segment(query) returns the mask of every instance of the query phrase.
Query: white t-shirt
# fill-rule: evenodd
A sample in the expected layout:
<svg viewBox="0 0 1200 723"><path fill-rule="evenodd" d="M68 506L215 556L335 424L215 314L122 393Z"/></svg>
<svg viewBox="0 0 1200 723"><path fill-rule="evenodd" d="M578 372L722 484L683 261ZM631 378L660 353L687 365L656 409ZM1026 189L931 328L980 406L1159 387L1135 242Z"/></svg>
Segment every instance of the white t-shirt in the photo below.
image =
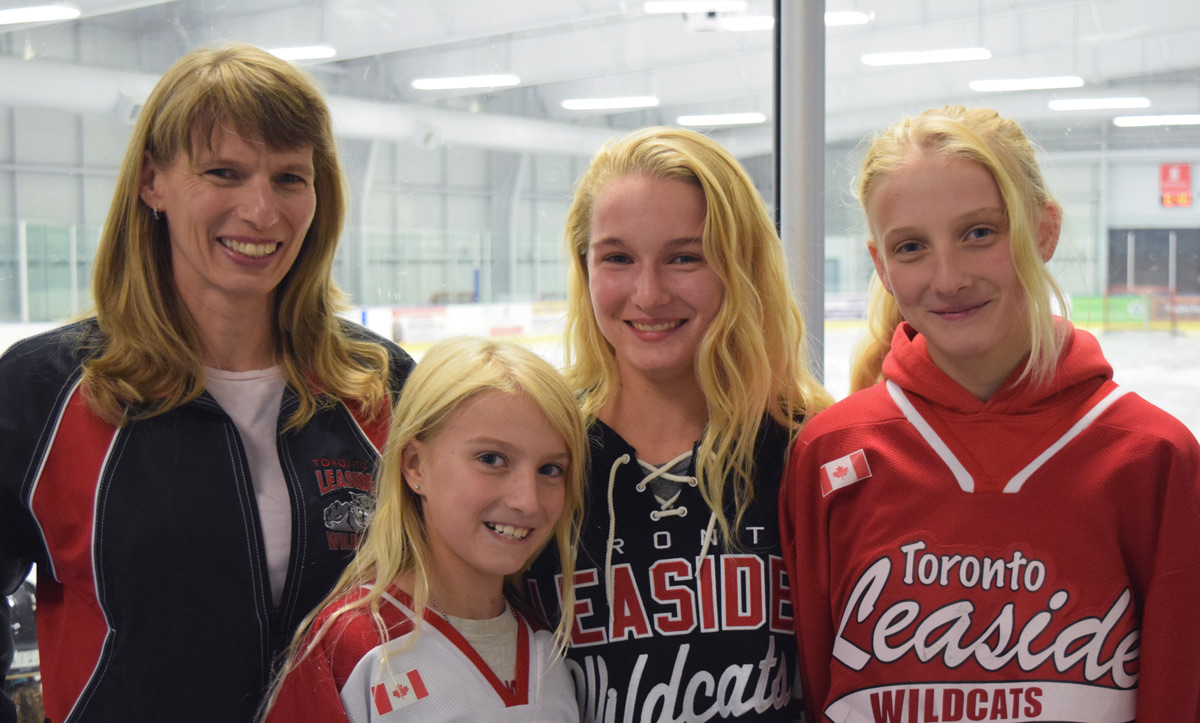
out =
<svg viewBox="0 0 1200 723"><path fill-rule="evenodd" d="M290 554L292 518L290 497L280 463L278 451L278 418L286 379L281 366L266 369L240 372L225 371L206 367L206 388L232 419L244 445L257 502L265 547L273 604L279 605L286 577Z"/></svg>
<svg viewBox="0 0 1200 723"><path fill-rule="evenodd" d="M515 679L515 666L518 625L515 615L506 603L504 611L494 618L481 620L462 618L449 615L444 616L454 628L458 630L502 682L509 684Z"/></svg>

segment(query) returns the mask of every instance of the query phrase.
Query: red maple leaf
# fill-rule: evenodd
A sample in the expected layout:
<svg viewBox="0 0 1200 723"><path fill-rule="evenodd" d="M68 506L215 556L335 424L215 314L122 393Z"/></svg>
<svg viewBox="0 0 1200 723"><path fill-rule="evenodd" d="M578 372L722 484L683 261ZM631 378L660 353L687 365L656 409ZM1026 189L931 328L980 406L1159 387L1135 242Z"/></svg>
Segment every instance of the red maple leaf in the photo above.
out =
<svg viewBox="0 0 1200 723"><path fill-rule="evenodd" d="M848 474L849 470L846 466L838 466L832 475L835 477L840 478L844 477Z"/></svg>
<svg viewBox="0 0 1200 723"><path fill-rule="evenodd" d="M402 684L397 684L393 690L392 695L398 698L402 699L406 697L409 691L409 689Z"/></svg>

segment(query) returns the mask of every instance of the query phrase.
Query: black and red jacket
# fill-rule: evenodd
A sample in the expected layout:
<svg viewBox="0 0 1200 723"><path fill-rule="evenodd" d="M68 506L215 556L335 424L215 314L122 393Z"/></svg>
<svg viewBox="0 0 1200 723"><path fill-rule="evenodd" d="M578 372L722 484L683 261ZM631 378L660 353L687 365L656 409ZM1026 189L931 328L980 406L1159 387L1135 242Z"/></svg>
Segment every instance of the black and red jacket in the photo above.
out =
<svg viewBox="0 0 1200 723"><path fill-rule="evenodd" d="M163 414L117 427L99 420L88 408L81 392L81 341L98 332L92 319L21 341L0 357L0 592L9 593L38 565L37 620L46 715L50 721L251 721L277 658L302 618L327 594L353 552L362 524L374 507L373 477L390 420L387 412L369 423L351 404L323 407L303 428L278 434L278 453L292 501L292 549L280 606L273 606L258 511L243 444L231 419L208 393ZM414 362L394 344L377 339L390 350L390 389L397 394ZM299 402L286 388L280 412L281 426ZM0 634L0 662L12 647L7 626ZM365 337L370 333L355 326L352 333ZM12 708L0 708L2 722Z"/></svg>

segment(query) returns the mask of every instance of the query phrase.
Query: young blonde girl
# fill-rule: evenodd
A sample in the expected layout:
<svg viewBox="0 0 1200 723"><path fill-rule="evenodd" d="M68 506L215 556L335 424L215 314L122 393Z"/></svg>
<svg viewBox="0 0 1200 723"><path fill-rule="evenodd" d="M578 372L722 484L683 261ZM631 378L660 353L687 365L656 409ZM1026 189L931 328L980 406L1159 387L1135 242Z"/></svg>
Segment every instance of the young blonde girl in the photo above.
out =
<svg viewBox="0 0 1200 723"><path fill-rule="evenodd" d="M861 390L823 412L801 433L790 459L780 503L809 720L942 721L970 720L1111 722L1197 720L1200 713L1200 630L1193 612L1200 588L1200 448L1189 430L1166 413L1118 386L1095 338L1052 313L1051 297L1062 297L1045 266L1057 247L1062 210L1048 192L1031 143L1017 124L990 110L946 106L903 120L877 137L867 151L860 177L860 197L870 228L869 250L878 276L872 340L858 368Z"/></svg>
<svg viewBox="0 0 1200 723"><path fill-rule="evenodd" d="M700 133L661 126L636 131L600 149L578 185L565 230L569 256L568 379L579 392L590 430L587 513L574 581L577 598L568 664L577 684L584 721L685 720L793 721L800 692L792 686L795 664L792 621L778 535L777 497L786 451L798 428L830 400L805 364L803 322L788 279L782 245L762 199L749 176L729 151ZM559 609L559 563L548 553L532 568L529 583L552 616Z"/></svg>
<svg viewBox="0 0 1200 723"><path fill-rule="evenodd" d="M394 421L376 480L377 507L356 556L334 588L300 628L265 706L267 721L386 720L570 720L576 715L572 689L558 658L571 620L564 617L554 634L536 628L516 586L521 572L551 537L570 576L582 507L582 473L587 446L576 400L558 373L535 353L511 343L457 337L432 345L410 378L394 411Z"/></svg>

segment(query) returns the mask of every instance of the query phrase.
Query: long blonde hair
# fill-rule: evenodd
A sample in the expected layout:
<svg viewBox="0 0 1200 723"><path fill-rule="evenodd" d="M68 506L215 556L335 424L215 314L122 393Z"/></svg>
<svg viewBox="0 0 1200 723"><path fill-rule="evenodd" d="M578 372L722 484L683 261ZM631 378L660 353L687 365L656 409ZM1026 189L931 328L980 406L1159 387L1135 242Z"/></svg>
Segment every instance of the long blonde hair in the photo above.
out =
<svg viewBox="0 0 1200 723"><path fill-rule="evenodd" d="M858 198L870 224L869 204L873 192L886 176L907 162L914 151L965 159L982 165L994 178L1003 201L1009 226L1010 252L1017 275L1027 300L1026 310L1031 336L1030 356L1021 377L1040 384L1053 376L1065 338L1054 326L1052 297L1064 311L1067 307L1064 294L1049 271L1039 249L1039 233L1044 209L1049 205L1062 212L1050 194L1036 159L1036 148L1016 122L1002 117L994 109L947 106L928 110L915 117L905 118L872 139L859 172ZM894 332L903 317L893 296L886 291L876 274L872 276L868 305L868 333L855 350L851 372L851 392L871 386L882 378L882 364L890 348Z"/></svg>
<svg viewBox="0 0 1200 723"><path fill-rule="evenodd" d="M378 344L356 337L336 314L346 301L330 275L346 209L345 181L337 157L329 111L316 84L302 69L248 44L198 49L180 58L158 81L139 116L117 178L116 189L94 263L92 286L100 339L89 339L83 378L90 406L101 417L113 423L160 414L196 398L203 389L202 345L198 329L175 288L167 226L138 196L145 162L168 166L181 152L193 156L193 132L207 139L217 122L230 122L244 135L261 137L275 150L312 145L317 199L315 215L293 265L276 290L276 334L289 385L298 395L300 404L287 420L288 429L302 425L321 407L340 399L356 400L369 414L385 408L388 355Z"/></svg>
<svg viewBox="0 0 1200 723"><path fill-rule="evenodd" d="M429 602L429 549L419 499L406 482L402 471L405 451L413 440L430 441L440 433L455 410L479 394L492 391L526 397L540 409L565 442L571 459L565 474L565 501L553 534L564 579L572 580L583 508L583 479L588 450L586 434L577 401L561 375L545 360L516 343L455 336L432 345L410 375L392 415L393 420L377 477L376 510L354 557L326 598L304 619L285 655L285 662L272 687L263 710L270 710L285 677L340 619L357 611L367 611L384 641L389 636L379 609L388 585L401 576L412 576L415 620L419 621ZM574 610L573 585L563 586L562 617L554 633L561 653L566 648ZM371 590L338 609L314 630L314 620L332 603L365 585ZM505 594L511 600L523 600L522 570L505 579ZM540 550L530 556L530 564Z"/></svg>
<svg viewBox="0 0 1200 723"><path fill-rule="evenodd" d="M707 262L723 283L723 305L703 337L696 363L697 380L708 406L708 420L696 462L698 485L708 505L717 517L723 539L735 539L730 533L754 499L754 441L767 414L794 434L803 420L833 402L806 366L803 349L803 321L789 281L782 245L764 203L748 174L725 148L701 134L676 128L656 127L640 130L607 145L596 154L579 183L568 216L565 237L569 257L567 337L568 380L582 392L584 414L591 418L616 398L621 386L613 349L597 325L589 291L587 261L595 199L613 180L634 174L687 181L702 191L707 208L702 244ZM731 481L737 519L731 522L725 513L726 480Z"/></svg>

